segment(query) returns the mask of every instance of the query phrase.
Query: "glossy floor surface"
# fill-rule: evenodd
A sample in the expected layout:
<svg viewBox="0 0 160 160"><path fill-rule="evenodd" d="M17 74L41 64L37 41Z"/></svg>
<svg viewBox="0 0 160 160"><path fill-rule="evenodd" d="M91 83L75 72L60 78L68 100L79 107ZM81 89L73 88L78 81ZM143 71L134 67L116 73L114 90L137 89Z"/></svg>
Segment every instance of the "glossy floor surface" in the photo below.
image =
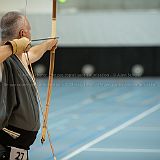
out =
<svg viewBox="0 0 160 160"><path fill-rule="evenodd" d="M133 160L160 160L160 79L147 78L143 79L120 78L112 79L113 78L105 79L96 78L80 79L56 79L54 80L50 111L49 113L48 126L52 141L55 148L55 153L58 160ZM41 130L40 130L36 141L31 148L30 155L30 160L53 160L48 139L42 146L40 141L41 137ZM43 105L45 104L47 88L47 79L38 79L38 86Z"/></svg>

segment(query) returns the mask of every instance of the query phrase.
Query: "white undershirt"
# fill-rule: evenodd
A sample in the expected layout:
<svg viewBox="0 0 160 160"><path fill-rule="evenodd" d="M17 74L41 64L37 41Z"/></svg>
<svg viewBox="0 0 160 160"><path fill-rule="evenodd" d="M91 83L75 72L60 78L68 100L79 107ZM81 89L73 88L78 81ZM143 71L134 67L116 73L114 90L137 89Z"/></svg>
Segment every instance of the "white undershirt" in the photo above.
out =
<svg viewBox="0 0 160 160"><path fill-rule="evenodd" d="M2 82L2 77L3 67L3 63L0 63L0 82Z"/></svg>

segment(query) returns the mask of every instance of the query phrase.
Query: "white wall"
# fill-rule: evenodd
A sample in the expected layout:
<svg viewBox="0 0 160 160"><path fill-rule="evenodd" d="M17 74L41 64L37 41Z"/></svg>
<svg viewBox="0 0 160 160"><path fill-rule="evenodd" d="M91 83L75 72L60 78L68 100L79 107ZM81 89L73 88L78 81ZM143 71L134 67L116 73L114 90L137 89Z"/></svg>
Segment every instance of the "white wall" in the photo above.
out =
<svg viewBox="0 0 160 160"><path fill-rule="evenodd" d="M160 12L156 11L150 12L135 12L100 12L94 13L96 12L69 14L59 14L57 18L57 34L60 38L60 45L67 46L127 46L132 46L136 45L140 46L153 45L160 45ZM40 15L32 14L30 19L32 26L33 36L34 38L50 36L51 28L51 17L48 15Z"/></svg>
<svg viewBox="0 0 160 160"><path fill-rule="evenodd" d="M57 23L57 34L60 38L60 45L65 46L103 46L136 45L160 45L160 10L139 11L135 10L119 11L100 11L80 12L72 9L67 12L62 10L62 12L58 12ZM52 0L27 0L27 9L25 6L26 0L1 0L0 12L14 10L21 10L24 14L27 13L32 26L32 31L33 39L44 37L49 37L51 32L51 18ZM159 2L160 0L153 0L154 4ZM124 0L128 3L131 3L131 0ZM137 4L137 0L133 2ZM152 1L147 0L148 3ZM68 1L74 1L72 0L68 0Z"/></svg>

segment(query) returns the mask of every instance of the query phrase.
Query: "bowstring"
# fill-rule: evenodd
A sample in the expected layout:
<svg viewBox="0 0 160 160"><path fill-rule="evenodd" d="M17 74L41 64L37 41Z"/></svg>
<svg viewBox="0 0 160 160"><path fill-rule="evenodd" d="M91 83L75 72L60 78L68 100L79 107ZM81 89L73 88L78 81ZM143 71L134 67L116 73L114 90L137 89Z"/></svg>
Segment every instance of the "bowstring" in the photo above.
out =
<svg viewBox="0 0 160 160"><path fill-rule="evenodd" d="M28 52L26 52L27 57L26 58L28 59L25 59L29 62L30 70L33 80L34 81L37 94L37 97L39 102L40 110L42 114L42 117L44 115L42 103L38 89L37 82L36 84L35 76L32 65L29 58ZM47 130L47 134L50 145L50 146L54 160L56 160L56 158L54 152L54 148L52 143L50 134L48 130L48 128L46 125Z"/></svg>
<svg viewBox="0 0 160 160"><path fill-rule="evenodd" d="M29 64L30 68L29 70L31 75L33 79L33 81L35 85L34 85L36 89L37 96L39 103L41 113L43 118L44 118L44 113L42 103L42 99L41 101L40 94L38 89L38 85L37 85L35 76L31 62L29 58L28 51L25 52L26 54L25 58L26 57L27 64ZM56 158L54 152L54 148L52 143L50 134L48 130L48 126L46 126L47 130L47 134L49 142L53 157L54 160L56 160ZM28 0L25 0L25 10L24 8L25 13L24 14L26 18L27 16L27 10L28 4Z"/></svg>

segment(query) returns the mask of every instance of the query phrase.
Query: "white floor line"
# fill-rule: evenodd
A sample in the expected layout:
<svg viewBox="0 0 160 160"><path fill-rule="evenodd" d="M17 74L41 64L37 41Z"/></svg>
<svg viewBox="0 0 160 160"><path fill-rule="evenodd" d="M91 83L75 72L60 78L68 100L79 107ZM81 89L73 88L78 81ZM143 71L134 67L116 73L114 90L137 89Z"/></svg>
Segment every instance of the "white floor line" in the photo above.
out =
<svg viewBox="0 0 160 160"><path fill-rule="evenodd" d="M135 127L131 127L127 128L127 131L150 131L148 132L156 131L160 131L160 127L159 126L155 127L157 126L150 127L152 126L139 126Z"/></svg>
<svg viewBox="0 0 160 160"><path fill-rule="evenodd" d="M160 153L160 149L143 149L129 148L89 148L86 150L84 151L95 152L115 152L130 153Z"/></svg>
<svg viewBox="0 0 160 160"><path fill-rule="evenodd" d="M151 108L143 112L137 116L129 120L115 128L107 132L101 136L88 143L76 150L72 152L68 155L62 158L61 160L68 160L80 153L84 151L90 147L96 144L109 137L124 129L140 120L153 113L154 112L155 112L160 109L160 104L159 104L155 106L154 106Z"/></svg>

